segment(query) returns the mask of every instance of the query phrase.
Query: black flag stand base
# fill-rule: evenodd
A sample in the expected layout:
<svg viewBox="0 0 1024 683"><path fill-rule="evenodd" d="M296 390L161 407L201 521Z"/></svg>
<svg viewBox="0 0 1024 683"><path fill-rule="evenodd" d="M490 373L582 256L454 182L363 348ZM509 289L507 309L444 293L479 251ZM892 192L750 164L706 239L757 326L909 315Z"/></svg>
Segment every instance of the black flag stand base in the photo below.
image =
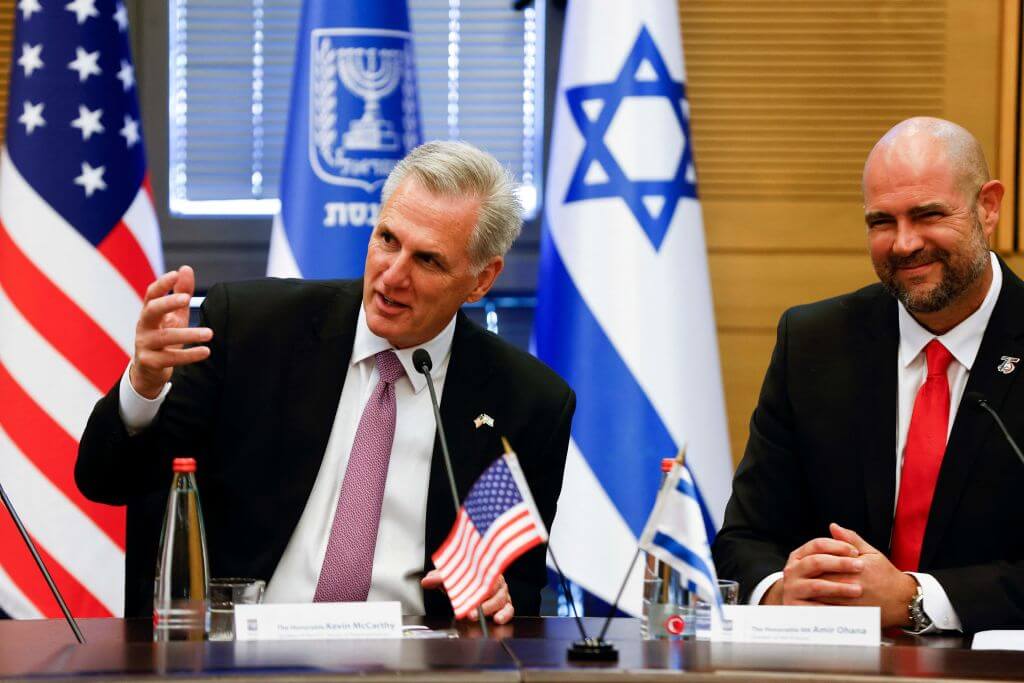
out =
<svg viewBox="0 0 1024 683"><path fill-rule="evenodd" d="M619 657L617 649L612 644L605 641L592 638L586 638L586 639L575 641L567 654L569 661L574 662L617 662Z"/></svg>
<svg viewBox="0 0 1024 683"><path fill-rule="evenodd" d="M612 663L618 661L618 651L614 646L603 639L604 629L598 638L590 638L586 633L563 573L552 550L549 539L548 550L559 576L567 599L570 603L577 625L580 631L581 639L574 642L567 652L568 660L572 662L599 662Z"/></svg>
<svg viewBox="0 0 1024 683"><path fill-rule="evenodd" d="M596 639L584 636L582 640L575 642L568 652L569 661L590 662L613 662L618 661L618 653L613 646L604 640L610 624L641 551L639 544L636 550L610 609L600 633ZM685 444L676 457L676 462L681 465L684 461L686 449ZM555 561L556 569L558 569L557 561ZM582 624L580 626L582 632Z"/></svg>

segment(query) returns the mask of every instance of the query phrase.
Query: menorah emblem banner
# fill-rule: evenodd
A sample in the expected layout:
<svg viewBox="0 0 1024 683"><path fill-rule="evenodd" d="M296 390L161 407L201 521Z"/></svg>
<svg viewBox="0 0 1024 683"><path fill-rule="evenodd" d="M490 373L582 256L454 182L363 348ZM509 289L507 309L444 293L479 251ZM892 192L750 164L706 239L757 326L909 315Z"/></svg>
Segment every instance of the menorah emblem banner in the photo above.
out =
<svg viewBox="0 0 1024 683"><path fill-rule="evenodd" d="M402 78L404 52L393 49L367 48L342 48L337 51L337 67L339 77L348 90L365 100L364 114L358 119L350 122L348 131L342 137L341 151L392 151L398 149L399 143L392 122L380 118L380 100L394 92Z"/></svg>
<svg viewBox="0 0 1024 683"><path fill-rule="evenodd" d="M406 0L304 0L298 39L280 189L281 208L272 225L267 274L274 277L349 278L362 275L369 237L379 217L381 188L396 163L421 142L412 36Z"/></svg>
<svg viewBox="0 0 1024 683"><path fill-rule="evenodd" d="M309 157L314 173L327 183L359 187L369 192L377 189L397 162L418 140L417 106L411 40L408 32L376 29L326 29L312 31L309 95ZM362 113L357 118L349 118L355 112Z"/></svg>

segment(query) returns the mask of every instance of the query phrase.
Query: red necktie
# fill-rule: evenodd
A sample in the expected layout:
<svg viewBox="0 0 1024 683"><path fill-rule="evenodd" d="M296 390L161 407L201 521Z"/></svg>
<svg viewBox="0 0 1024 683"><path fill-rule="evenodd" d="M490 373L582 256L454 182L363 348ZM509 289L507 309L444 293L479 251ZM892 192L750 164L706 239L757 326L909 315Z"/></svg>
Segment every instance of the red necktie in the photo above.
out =
<svg viewBox="0 0 1024 683"><path fill-rule="evenodd" d="M907 436L893 530L891 561L900 571L917 571L925 530L947 441L950 395L947 370L954 357L938 340L932 340L925 348L928 375L917 394Z"/></svg>

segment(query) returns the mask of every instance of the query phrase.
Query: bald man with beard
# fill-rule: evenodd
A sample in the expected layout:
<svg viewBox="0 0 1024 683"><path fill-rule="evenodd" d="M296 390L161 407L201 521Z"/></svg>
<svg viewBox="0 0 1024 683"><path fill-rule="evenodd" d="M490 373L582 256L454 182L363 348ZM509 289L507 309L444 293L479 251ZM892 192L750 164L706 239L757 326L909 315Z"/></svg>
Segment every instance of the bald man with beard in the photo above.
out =
<svg viewBox="0 0 1024 683"><path fill-rule="evenodd" d="M780 318L776 345L751 422L749 438L713 554L720 576L739 579L744 598L752 604L879 606L883 627L901 627L916 633L978 630L1024 623L1024 468L992 420L969 396L980 393L1002 416L1012 435L1024 438L1024 387L1017 366L1024 354L1024 283L987 247L1000 215L1004 186L990 177L980 144L966 129L945 120L917 117L898 123L877 142L866 160L862 181L868 250L880 283L828 300L792 308Z"/></svg>

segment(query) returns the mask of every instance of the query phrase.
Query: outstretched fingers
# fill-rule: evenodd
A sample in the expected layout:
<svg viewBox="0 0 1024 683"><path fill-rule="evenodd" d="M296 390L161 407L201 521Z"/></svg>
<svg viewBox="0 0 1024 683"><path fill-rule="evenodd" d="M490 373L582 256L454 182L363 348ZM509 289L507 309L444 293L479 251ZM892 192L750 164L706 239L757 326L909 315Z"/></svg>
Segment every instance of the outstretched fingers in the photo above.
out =
<svg viewBox="0 0 1024 683"><path fill-rule="evenodd" d="M173 368L209 358L210 350L204 344L212 339L214 333L208 327L189 328L189 308L195 285L195 274L189 266L183 266L179 269L165 273L147 287L136 328L133 362L129 376L133 387L141 395L148 398L156 397L170 378Z"/></svg>

